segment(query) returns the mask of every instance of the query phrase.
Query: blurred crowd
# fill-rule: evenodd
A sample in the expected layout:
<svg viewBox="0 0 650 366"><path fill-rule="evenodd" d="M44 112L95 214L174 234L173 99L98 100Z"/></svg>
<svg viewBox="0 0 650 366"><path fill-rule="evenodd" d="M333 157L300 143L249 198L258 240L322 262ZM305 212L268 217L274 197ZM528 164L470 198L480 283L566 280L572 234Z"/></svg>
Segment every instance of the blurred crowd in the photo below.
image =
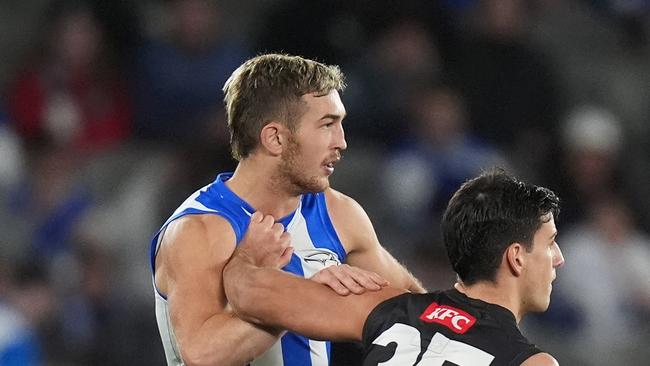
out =
<svg viewBox="0 0 650 366"><path fill-rule="evenodd" d="M556 190L562 199L558 241L567 261L559 271L549 311L523 322L529 338L567 365L643 365L650 359L650 110L650 3L642 0L413 0L409 1L277 0L146 0L25 0L1 3L0 124L0 365L163 365L164 357L155 323L148 253L150 236L185 196L214 179L217 172L234 169L235 163L230 157L221 88L230 73L245 59L263 52L286 52L341 66L349 85L342 97L348 112L345 124L348 149L332 180L333 186L357 199L367 210L384 245L431 289L447 287L454 281L438 231L440 216L449 197L464 180L491 166L502 166L520 178Z"/></svg>

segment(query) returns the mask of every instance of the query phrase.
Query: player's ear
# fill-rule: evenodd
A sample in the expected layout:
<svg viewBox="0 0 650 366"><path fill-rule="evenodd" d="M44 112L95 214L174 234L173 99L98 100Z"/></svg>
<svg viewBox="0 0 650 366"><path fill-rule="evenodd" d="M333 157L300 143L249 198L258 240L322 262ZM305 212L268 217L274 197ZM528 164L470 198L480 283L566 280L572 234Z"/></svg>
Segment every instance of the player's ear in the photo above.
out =
<svg viewBox="0 0 650 366"><path fill-rule="evenodd" d="M279 156L282 152L283 147L286 146L286 127L279 122L275 121L271 121L262 127L260 134L260 142L264 149L274 156Z"/></svg>
<svg viewBox="0 0 650 366"><path fill-rule="evenodd" d="M526 249L521 243L515 242L509 245L504 254L504 261L507 266L512 274L517 277L522 274L525 262L525 258L524 254Z"/></svg>

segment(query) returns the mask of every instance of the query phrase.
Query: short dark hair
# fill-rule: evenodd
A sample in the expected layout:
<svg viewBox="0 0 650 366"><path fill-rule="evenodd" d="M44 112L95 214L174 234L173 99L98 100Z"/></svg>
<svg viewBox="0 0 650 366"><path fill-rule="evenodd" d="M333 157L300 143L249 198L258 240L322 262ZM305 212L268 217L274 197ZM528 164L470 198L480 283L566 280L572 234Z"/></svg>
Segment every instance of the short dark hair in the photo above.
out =
<svg viewBox="0 0 650 366"><path fill-rule="evenodd" d="M266 54L251 58L234 71L223 87L224 92L228 125L230 130L232 155L237 161L246 158L259 142L259 134L263 126L272 120L277 119L286 124L291 130L295 130L296 121L304 112L301 99L303 95L311 93L326 94L333 90L342 91L345 87L344 75L337 66L327 65L301 57L279 54Z"/></svg>
<svg viewBox="0 0 650 366"><path fill-rule="evenodd" d="M442 219L442 229L443 239L452 267L462 281L468 285L481 281L494 281L503 254L508 246L516 241L523 244L528 251L532 250L533 236L542 224L550 220L549 212L556 219L559 213L559 198L549 189L522 182L511 176L501 169L493 169L465 182L450 200Z"/></svg>

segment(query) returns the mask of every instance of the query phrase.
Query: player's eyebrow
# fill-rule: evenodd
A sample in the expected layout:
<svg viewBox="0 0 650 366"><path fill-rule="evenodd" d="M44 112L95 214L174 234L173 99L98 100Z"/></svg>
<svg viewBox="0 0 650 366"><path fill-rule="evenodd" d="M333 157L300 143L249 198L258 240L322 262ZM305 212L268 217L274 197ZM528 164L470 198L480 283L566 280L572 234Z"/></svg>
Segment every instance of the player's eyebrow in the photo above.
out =
<svg viewBox="0 0 650 366"><path fill-rule="evenodd" d="M327 119L340 120L344 119L346 116L346 114L341 115L335 114L327 114L322 117L321 116L321 120Z"/></svg>

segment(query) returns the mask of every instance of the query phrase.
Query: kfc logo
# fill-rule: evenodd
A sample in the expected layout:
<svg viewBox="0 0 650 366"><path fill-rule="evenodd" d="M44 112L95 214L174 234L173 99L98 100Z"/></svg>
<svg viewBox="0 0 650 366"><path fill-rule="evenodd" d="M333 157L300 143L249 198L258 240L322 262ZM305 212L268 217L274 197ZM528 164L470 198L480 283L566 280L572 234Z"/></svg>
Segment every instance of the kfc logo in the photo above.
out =
<svg viewBox="0 0 650 366"><path fill-rule="evenodd" d="M427 308L420 317L420 320L429 323L437 323L447 327L458 334L463 334L473 326L476 321L476 318L469 314L459 309L444 305L439 305L435 302L430 305Z"/></svg>

